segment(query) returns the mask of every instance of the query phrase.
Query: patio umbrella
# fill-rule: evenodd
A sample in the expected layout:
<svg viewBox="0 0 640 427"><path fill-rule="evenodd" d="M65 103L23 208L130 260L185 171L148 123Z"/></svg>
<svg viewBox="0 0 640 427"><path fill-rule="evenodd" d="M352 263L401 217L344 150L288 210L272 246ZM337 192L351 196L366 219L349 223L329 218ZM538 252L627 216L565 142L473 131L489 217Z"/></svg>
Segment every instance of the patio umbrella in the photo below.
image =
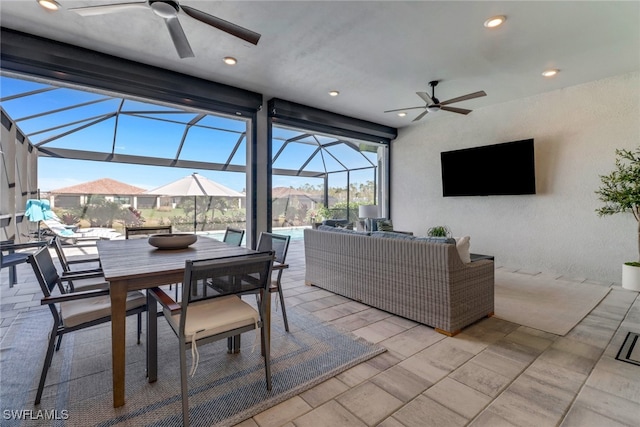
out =
<svg viewBox="0 0 640 427"><path fill-rule="evenodd" d="M196 232L197 222L197 208L196 201L198 196L222 197L237 198L245 197L245 195L225 186L200 175L197 172L170 183L146 192L145 194L168 196L194 196L194 233Z"/></svg>

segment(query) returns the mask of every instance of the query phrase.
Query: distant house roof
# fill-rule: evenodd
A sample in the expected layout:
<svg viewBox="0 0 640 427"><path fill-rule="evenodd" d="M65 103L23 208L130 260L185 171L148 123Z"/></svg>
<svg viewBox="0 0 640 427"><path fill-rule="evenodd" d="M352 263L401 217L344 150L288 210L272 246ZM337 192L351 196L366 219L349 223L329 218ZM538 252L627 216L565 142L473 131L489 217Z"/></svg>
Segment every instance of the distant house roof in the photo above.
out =
<svg viewBox="0 0 640 427"><path fill-rule="evenodd" d="M51 191L52 194L66 194L97 195L134 195L143 193L147 190L127 184L108 178L104 178L84 183Z"/></svg>

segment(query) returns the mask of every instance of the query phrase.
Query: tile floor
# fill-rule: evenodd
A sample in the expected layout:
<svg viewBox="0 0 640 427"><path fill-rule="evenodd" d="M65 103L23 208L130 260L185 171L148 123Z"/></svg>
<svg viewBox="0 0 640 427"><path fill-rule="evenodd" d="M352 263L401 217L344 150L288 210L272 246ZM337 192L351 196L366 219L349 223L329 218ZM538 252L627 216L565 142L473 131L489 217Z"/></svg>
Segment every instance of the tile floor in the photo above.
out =
<svg viewBox="0 0 640 427"><path fill-rule="evenodd" d="M240 427L375 426L389 427L436 426L636 426L640 425L640 367L614 359L628 331L640 332L640 300L637 292L624 290L615 284L598 283L613 288L606 298L566 336L558 336L491 317L466 328L457 337L446 337L425 326L355 302L321 289L304 285L304 247L302 242L292 242L288 258L291 267L283 277L287 306L309 311L323 321L334 324L370 341L383 345L388 351L241 423ZM39 304L39 291L29 265L22 265L18 270L19 284L9 289L7 269L0 273L0 338L4 335L19 311L44 309ZM520 279L541 273L497 267L496 275L516 275ZM84 248L83 253L95 253L95 248ZM279 321L279 314L274 312L273 321ZM599 283L580 278L574 280Z"/></svg>

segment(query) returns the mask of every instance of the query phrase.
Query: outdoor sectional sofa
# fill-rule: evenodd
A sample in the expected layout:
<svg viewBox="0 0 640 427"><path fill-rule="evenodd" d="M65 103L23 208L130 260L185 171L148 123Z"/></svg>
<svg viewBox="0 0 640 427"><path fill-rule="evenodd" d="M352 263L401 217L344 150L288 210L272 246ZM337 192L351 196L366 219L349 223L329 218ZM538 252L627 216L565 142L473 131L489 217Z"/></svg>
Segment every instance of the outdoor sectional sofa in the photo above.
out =
<svg viewBox="0 0 640 427"><path fill-rule="evenodd" d="M487 259L466 263L462 262L455 244L430 242L428 238L418 238L399 233L376 232L370 233L321 226L316 230L306 229L304 233L306 268L305 283L319 287L365 304L435 328L439 332L450 336L458 333L463 328L484 317L494 315L494 261Z"/></svg>

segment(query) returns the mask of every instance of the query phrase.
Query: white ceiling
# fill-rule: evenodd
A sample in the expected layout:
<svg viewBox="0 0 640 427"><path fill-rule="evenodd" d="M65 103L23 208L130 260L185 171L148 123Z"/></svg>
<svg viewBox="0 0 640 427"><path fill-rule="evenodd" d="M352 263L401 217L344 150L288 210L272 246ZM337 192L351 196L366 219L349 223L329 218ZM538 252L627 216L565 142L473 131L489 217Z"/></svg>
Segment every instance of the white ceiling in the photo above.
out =
<svg viewBox="0 0 640 427"><path fill-rule="evenodd" d="M250 29L263 35L256 47L180 13L180 20L196 57L182 60L178 56L163 21L148 8L98 16L83 17L64 8L124 2L120 0L107 1L59 1L63 10L48 13L33 0L1 1L0 22L2 26L261 93L268 99L275 97L394 127L407 126L422 110L412 110L405 119L383 110L423 105L415 91L429 91L428 81L441 80L435 95L442 101L480 90L487 92L487 97L457 103L451 106L475 109L628 72L640 70L640 1L504 1L500 2L468 1L204 1L186 0L182 3ZM483 27L485 19L498 14L507 16L507 22L496 30ZM554 79L542 78L541 71L550 67L562 70ZM224 56L235 56L239 63L231 68L221 61ZM427 116L421 121L436 120L438 115L455 113L439 112ZM328 90L340 90L339 97L329 97Z"/></svg>

